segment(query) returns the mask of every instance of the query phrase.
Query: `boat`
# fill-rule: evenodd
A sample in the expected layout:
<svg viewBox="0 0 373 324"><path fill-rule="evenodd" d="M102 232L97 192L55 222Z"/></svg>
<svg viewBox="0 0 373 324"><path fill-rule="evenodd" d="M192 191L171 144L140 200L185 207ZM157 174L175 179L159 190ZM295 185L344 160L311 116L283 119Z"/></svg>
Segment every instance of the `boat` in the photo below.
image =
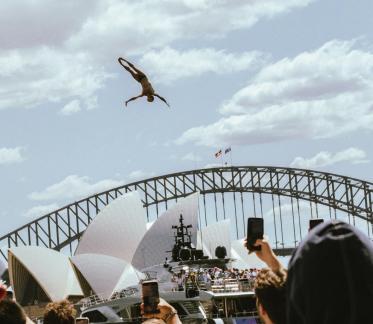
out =
<svg viewBox="0 0 373 324"><path fill-rule="evenodd" d="M188 230L192 225L184 226L182 214L180 215L179 224L171 227L174 231L175 244L172 251L165 251L172 254L172 259L169 263L166 257L164 264L156 265L142 270L145 280L158 280L159 295L176 309L182 323L212 323L247 324L259 323L258 315L256 309L256 299L253 290L253 281L248 278L231 277L227 270L233 259L225 258L226 252L223 247L217 252L218 258L214 259L205 257L202 250L195 249L191 243L191 235ZM87 317L91 323L99 324L118 323L141 323L141 314L140 310L141 298L141 279L138 284L114 293L108 298L96 295L82 299L78 304L80 311L80 317ZM209 279L210 273L215 275L218 271L221 276L214 279Z"/></svg>

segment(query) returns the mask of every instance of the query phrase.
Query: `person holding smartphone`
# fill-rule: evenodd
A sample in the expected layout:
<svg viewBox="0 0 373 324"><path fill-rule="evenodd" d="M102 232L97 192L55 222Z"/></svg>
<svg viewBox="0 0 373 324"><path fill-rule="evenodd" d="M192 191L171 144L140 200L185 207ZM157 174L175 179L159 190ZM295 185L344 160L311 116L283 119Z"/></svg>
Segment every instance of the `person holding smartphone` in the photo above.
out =
<svg viewBox="0 0 373 324"><path fill-rule="evenodd" d="M257 257L267 265L273 272L278 273L286 272L286 270L281 263L273 251L269 243L268 238L268 237L264 235L262 239L257 239L255 242L254 246L256 247L260 247L261 248L254 251Z"/></svg>
<svg viewBox="0 0 373 324"><path fill-rule="evenodd" d="M0 280L0 302L3 299L5 299L7 294L7 286L6 286L4 281Z"/></svg>
<svg viewBox="0 0 373 324"><path fill-rule="evenodd" d="M257 239L253 245L256 249L253 251L249 249L249 253L255 252L259 259L263 261L268 267L260 270L257 275L254 282L254 289L257 300L257 307L259 316L264 324L286 324L286 291L285 287L287 276L287 270L282 265L274 253L265 235L262 239ZM247 240L245 240L245 247L247 247Z"/></svg>
<svg viewBox="0 0 373 324"><path fill-rule="evenodd" d="M268 237L264 236L264 222L263 218L249 217L247 224L247 236L244 242L244 246L248 249L249 253L255 252L255 253L259 259L266 263L269 268L276 273L282 272L284 269L280 262L274 253L268 241Z"/></svg>
<svg viewBox="0 0 373 324"><path fill-rule="evenodd" d="M146 321L142 323L153 324L151 323L174 324L182 324L174 307L167 303L164 299L160 298L159 301L157 308L158 312L152 314L148 313L144 313L144 305L142 302L141 307L142 315L145 320Z"/></svg>
<svg viewBox="0 0 373 324"><path fill-rule="evenodd" d="M248 223L247 232L248 234L244 244L250 253L255 252L259 259L263 261L269 268L265 268L259 271L254 282L254 289L257 301L257 306L259 317L264 324L286 324L286 292L285 285L287 277L287 272L274 253L268 241L268 238L262 233L264 232L263 219L259 218L249 218Z"/></svg>

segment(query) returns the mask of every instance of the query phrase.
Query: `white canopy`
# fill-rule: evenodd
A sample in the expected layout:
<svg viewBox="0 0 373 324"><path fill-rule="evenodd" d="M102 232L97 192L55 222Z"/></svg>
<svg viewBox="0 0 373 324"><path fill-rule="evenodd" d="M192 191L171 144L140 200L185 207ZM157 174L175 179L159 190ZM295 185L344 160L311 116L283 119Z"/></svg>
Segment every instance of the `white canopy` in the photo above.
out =
<svg viewBox="0 0 373 324"><path fill-rule="evenodd" d="M174 239L172 227L174 225L178 225L180 214L182 214L184 221L184 225L192 224L192 228L190 228L192 244L196 247L197 239L198 213L199 191L185 198L180 200L173 206L163 213L153 224L146 233L138 246L132 260L132 265L139 270L155 265L163 263L166 257L171 255L165 251L171 251L174 244Z"/></svg>
<svg viewBox="0 0 373 324"><path fill-rule="evenodd" d="M77 248L75 255L84 254L100 254L119 258L130 263L137 247L146 232L146 217L144 208L137 192L131 192L117 198L101 210L86 230L81 239Z"/></svg>
<svg viewBox="0 0 373 324"><path fill-rule="evenodd" d="M248 250L247 249L244 245L244 239L239 239L241 240L236 240L232 242L231 243L231 257L236 260L232 263L232 267L241 269L252 268L259 268L266 267L265 263L260 260L256 255L255 253L248 254Z"/></svg>
<svg viewBox="0 0 373 324"><path fill-rule="evenodd" d="M196 246L199 248L203 248L204 254L212 258L215 258L215 251L216 247L220 246L224 246L226 249L228 259L231 255L231 250L230 227L230 220L228 219L206 226L200 231L198 235L199 241L203 240L202 241L201 245Z"/></svg>
<svg viewBox="0 0 373 324"><path fill-rule="evenodd" d="M132 265L121 259L110 256L97 254L80 254L71 258L71 261L76 268L88 283L94 293L106 298L110 297L114 291L118 291L118 289L123 289L129 286L138 284L139 278L136 272L133 268ZM85 282L80 282L83 287ZM79 273L77 277L81 279Z"/></svg>
<svg viewBox="0 0 373 324"><path fill-rule="evenodd" d="M21 301L27 290L30 276L34 279L51 301L57 301L68 298L70 296L83 296L80 286L67 256L54 250L42 247L32 246L25 246L12 248L8 250L8 260L10 279L16 299Z"/></svg>

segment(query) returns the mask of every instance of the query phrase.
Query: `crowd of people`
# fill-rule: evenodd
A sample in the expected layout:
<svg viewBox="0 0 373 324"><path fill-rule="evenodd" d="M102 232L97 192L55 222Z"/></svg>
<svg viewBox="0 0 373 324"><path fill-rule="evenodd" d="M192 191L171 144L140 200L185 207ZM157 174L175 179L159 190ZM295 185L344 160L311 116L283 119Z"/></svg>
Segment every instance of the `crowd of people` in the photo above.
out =
<svg viewBox="0 0 373 324"><path fill-rule="evenodd" d="M26 314L22 307L12 298L12 294L8 294L6 285L2 282L0 282L0 324L34 324ZM75 324L76 312L73 304L66 300L62 300L64 301L50 303L46 306L43 318L43 324Z"/></svg>
<svg viewBox="0 0 373 324"><path fill-rule="evenodd" d="M255 251L256 255L269 267L260 270L256 269L245 269L247 270L213 268L205 270L197 269L186 274L181 272L174 276L174 280L184 286L187 280L207 283L221 279L244 279L253 280L259 316L264 324L309 324L313 323L340 324L371 323L373 318L373 309L371 305L373 298L373 242L355 227L338 220L332 220L316 226L300 244L296 249L291 258L287 269L284 268L275 255L266 239L258 239L254 245L262 247L259 251ZM0 324L22 324L31 323L20 306L7 294L5 286L0 283ZM70 302L64 301L59 303L52 303L47 306L44 316L44 324L69 324L74 323L75 311ZM181 323L175 309L162 299L158 306L160 312L156 314L144 314L144 323L158 323L177 324Z"/></svg>
<svg viewBox="0 0 373 324"><path fill-rule="evenodd" d="M0 281L0 324L36 324L29 319L21 306L7 294L7 288L5 284ZM76 310L73 304L66 300L58 302L51 302L46 306L43 318L43 324L78 324L79 319L76 318ZM163 299L160 299L158 306L159 311L156 315L150 314L143 314L143 323L150 324L182 324L175 309ZM143 310L143 305L141 305L141 309Z"/></svg>
<svg viewBox="0 0 373 324"><path fill-rule="evenodd" d="M176 283L179 290L184 290L185 286L190 282L200 289L205 290L209 290L215 285L223 285L226 281L233 280L238 282L241 281L246 281L252 288L256 277L260 270L256 268L244 269L231 268L229 269L224 269L217 267L212 268L192 268L187 271L182 270L176 273L174 272L172 276L172 281Z"/></svg>

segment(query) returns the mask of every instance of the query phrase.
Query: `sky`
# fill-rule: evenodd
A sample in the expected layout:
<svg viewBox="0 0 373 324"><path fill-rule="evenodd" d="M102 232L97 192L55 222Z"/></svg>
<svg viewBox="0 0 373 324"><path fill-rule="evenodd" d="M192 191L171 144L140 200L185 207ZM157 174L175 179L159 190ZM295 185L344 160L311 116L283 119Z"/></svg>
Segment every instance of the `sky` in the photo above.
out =
<svg viewBox="0 0 373 324"><path fill-rule="evenodd" d="M373 81L373 33L371 23L372 1L318 0L92 0L81 1L65 0L1 0L0 9L0 235L67 204L103 190L153 176L223 164L287 166L326 171L372 181ZM125 106L125 100L140 93L140 86L117 62L117 57L124 57L146 73L157 93L166 98L172 108L157 100L149 104L144 97ZM215 153L229 147L232 154L216 160Z"/></svg>

